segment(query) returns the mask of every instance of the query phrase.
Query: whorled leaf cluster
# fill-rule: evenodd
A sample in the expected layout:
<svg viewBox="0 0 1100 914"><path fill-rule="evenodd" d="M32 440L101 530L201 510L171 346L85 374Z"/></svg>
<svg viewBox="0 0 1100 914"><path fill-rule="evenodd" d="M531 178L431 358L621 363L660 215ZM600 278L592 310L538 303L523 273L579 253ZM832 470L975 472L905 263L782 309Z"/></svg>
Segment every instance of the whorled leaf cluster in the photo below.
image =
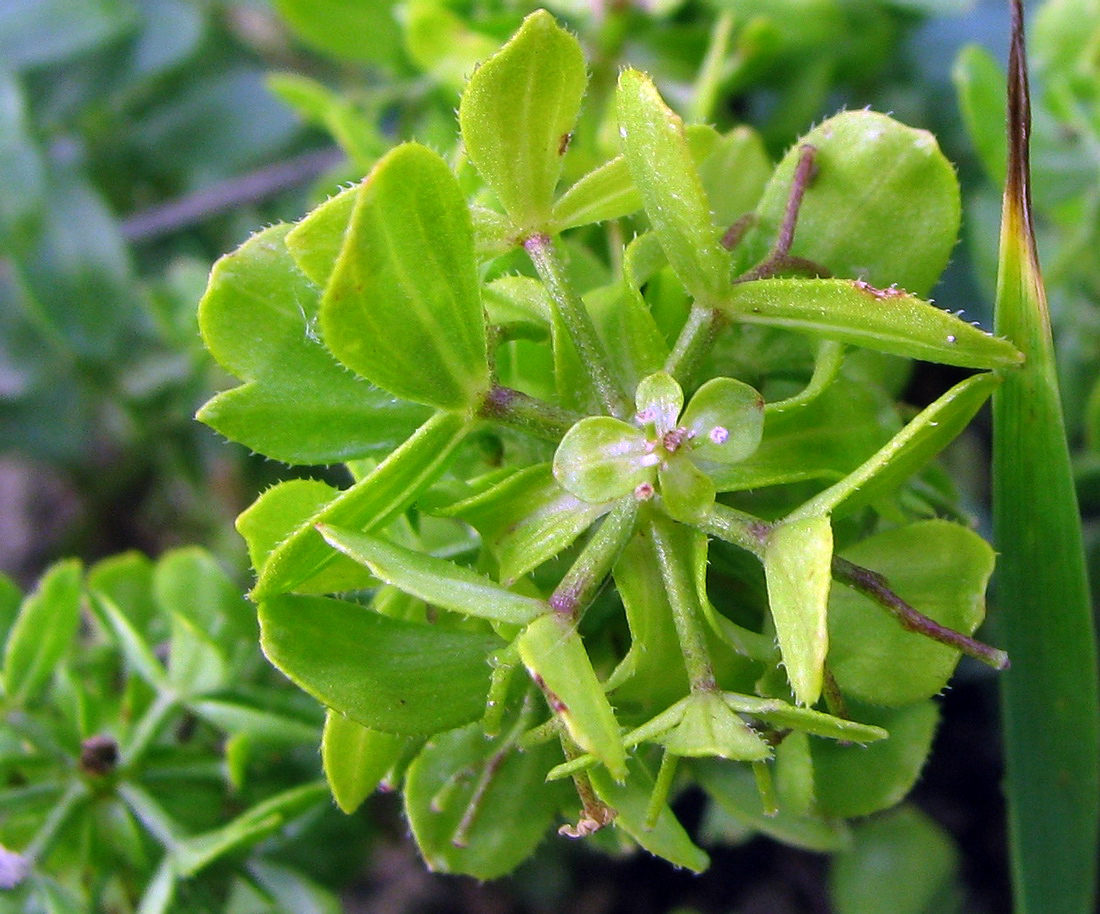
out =
<svg viewBox="0 0 1100 914"><path fill-rule="evenodd" d="M402 789L413 832L430 866L492 878L522 862L556 821L568 835L615 834L679 865L701 870L708 862L667 806L679 786L694 782L734 818L795 843L824 850L844 842L844 820L898 803L918 776L937 724L936 695L965 651L999 667L1005 656L969 638L980 623L994 553L956 514L951 484L933 464L1019 358L1014 347L926 301L958 234L959 194L953 171L931 136L869 111L843 113L815 127L773 170L753 132L684 125L642 72L622 72L611 111L622 150L560 190L570 145L600 141L578 125L588 77L580 44L541 11L469 78L458 113L462 144L450 159L412 142L386 153L363 182L333 197L294 226L269 227L217 264L199 314L205 342L218 361L244 383L212 398L199 417L228 437L290 464L346 463L349 487L300 478L272 487L238 519L255 568L262 644L269 660L328 708L322 754L339 805L352 810L381 782ZM895 407L909 357L976 371L915 415Z"/></svg>

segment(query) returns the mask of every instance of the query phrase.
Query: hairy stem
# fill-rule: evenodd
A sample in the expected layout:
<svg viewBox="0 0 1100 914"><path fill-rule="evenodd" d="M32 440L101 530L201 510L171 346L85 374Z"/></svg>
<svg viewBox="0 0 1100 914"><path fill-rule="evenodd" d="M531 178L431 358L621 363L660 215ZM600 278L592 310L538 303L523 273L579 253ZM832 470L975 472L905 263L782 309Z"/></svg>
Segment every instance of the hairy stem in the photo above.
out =
<svg viewBox="0 0 1100 914"><path fill-rule="evenodd" d="M610 361L599 338L586 308L569 283L562 263L551 238L541 233L535 233L525 240L523 245L556 307L559 316L580 358L581 367L588 373L588 379L601 405L608 414L621 418L629 416L632 408L630 401L613 378L609 367Z"/></svg>
<svg viewBox="0 0 1100 914"><path fill-rule="evenodd" d="M479 412L481 417L530 434L542 440L557 444L564 435L582 416L533 397L520 391L494 383L481 405Z"/></svg>
<svg viewBox="0 0 1100 914"><path fill-rule="evenodd" d="M575 624L596 596L619 555L635 532L638 512L638 501L631 495L620 501L605 518L583 549L573 565L549 598L552 610Z"/></svg>
<svg viewBox="0 0 1100 914"><path fill-rule="evenodd" d="M792 184L783 219L775 244L765 259L734 281L740 283L769 278L785 270L792 270L824 276L831 275L827 269L808 260L790 255L790 250L793 244L797 222L804 196L816 173L816 147L804 143L799 150L799 158L793 175Z"/></svg>
<svg viewBox="0 0 1100 914"><path fill-rule="evenodd" d="M672 523L664 518L654 517L649 524L648 529L657 555L661 576L672 612L674 623L693 692L716 692L717 685L707 644L698 599L692 579L671 539Z"/></svg>
<svg viewBox="0 0 1100 914"><path fill-rule="evenodd" d="M728 321L725 314L717 309L695 303L692 307L688 317L666 362L665 370L676 378L682 387L689 381L692 374L711 347L718 334Z"/></svg>
<svg viewBox="0 0 1100 914"><path fill-rule="evenodd" d="M912 607L892 590L887 581L881 574L854 564L835 555L832 562L832 572L834 579L849 586L872 600L892 615L905 630L917 633L953 648L998 670L1006 669L1010 664L1007 654L966 635L944 626Z"/></svg>

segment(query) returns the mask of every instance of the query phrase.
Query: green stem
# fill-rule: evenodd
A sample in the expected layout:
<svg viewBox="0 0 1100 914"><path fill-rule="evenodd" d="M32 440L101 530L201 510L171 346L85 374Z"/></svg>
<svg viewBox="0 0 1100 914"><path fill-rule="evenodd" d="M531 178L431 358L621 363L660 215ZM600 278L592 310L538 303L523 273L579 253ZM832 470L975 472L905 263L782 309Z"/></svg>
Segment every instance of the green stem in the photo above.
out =
<svg viewBox="0 0 1100 914"><path fill-rule="evenodd" d="M666 362L665 370L684 386L689 382L692 374L710 349L719 333L728 321L723 311L696 303L692 307L688 317Z"/></svg>
<svg viewBox="0 0 1100 914"><path fill-rule="evenodd" d="M27 858L31 860L39 859L46 853L65 821L73 812L79 803L89 797L89 790L82 781L74 781L50 811L47 817L31 841L22 853Z"/></svg>
<svg viewBox="0 0 1100 914"><path fill-rule="evenodd" d="M128 741L119 749L119 768L125 768L137 761L160 731L167 717L178 706L178 699L173 693L161 692L152 704L130 732Z"/></svg>
<svg viewBox="0 0 1100 914"><path fill-rule="evenodd" d="M693 100L689 112L689 121L701 123L711 120L722 81L723 74L729 54L729 47L735 21L733 13L728 10L721 13L716 20L711 30L710 40L696 80Z"/></svg>
<svg viewBox="0 0 1100 914"><path fill-rule="evenodd" d="M645 821L646 829L655 827L660 816L665 807L678 768L679 756L666 752L663 756L654 787L647 806Z"/></svg>
<svg viewBox="0 0 1100 914"><path fill-rule="evenodd" d="M692 578L672 540L672 522L664 518L653 517L648 527L657 556L662 579L672 612L673 618L689 678L692 692L715 692L718 688L706 642L702 616Z"/></svg>
<svg viewBox="0 0 1100 914"><path fill-rule="evenodd" d="M557 444L568 430L583 417L528 395L520 391L494 383L482 403L479 413L480 417L530 434L538 438Z"/></svg>
<svg viewBox="0 0 1100 914"><path fill-rule="evenodd" d="M638 501L631 495L620 501L605 518L599 527L589 540L572 566L549 598L550 608L574 624L595 598L616 560L633 535L637 527Z"/></svg>
<svg viewBox="0 0 1100 914"><path fill-rule="evenodd" d="M707 534L744 549L763 561L767 540L772 530L772 525L754 516L722 504L717 503L694 525Z"/></svg>
<svg viewBox="0 0 1100 914"><path fill-rule="evenodd" d="M589 314L580 298L574 293L552 239L545 234L536 233L526 239L523 245L556 307L558 316L578 353L582 367L589 375L588 379L599 401L607 413L618 418L625 418L633 412L631 402L613 378L609 367L610 361L598 336Z"/></svg>
<svg viewBox="0 0 1100 914"><path fill-rule="evenodd" d="M836 378L842 366L845 348L842 343L824 339L819 346L812 376L806 387L795 396L765 405L765 414L779 414L805 406L821 395Z"/></svg>

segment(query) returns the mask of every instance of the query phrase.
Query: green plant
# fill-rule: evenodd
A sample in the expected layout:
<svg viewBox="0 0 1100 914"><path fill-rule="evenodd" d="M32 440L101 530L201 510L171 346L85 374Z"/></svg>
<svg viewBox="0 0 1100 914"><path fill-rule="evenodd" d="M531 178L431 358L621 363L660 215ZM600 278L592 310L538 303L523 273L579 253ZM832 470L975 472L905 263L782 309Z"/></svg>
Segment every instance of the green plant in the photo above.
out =
<svg viewBox="0 0 1100 914"><path fill-rule="evenodd" d="M0 736L0 869L4 874L2 911L273 911L340 911L335 896L301 868L287 848L304 835L326 835L327 792L311 755L321 722L313 703L277 680L256 649L256 618L234 584L206 552L191 548L170 552L154 563L133 552L105 560L84 573L79 563L67 560L47 570L36 590L24 597L6 578L0 578L0 629L3 633L3 730Z"/></svg>
<svg viewBox="0 0 1100 914"><path fill-rule="evenodd" d="M559 815L574 819L562 833L640 845L678 865L702 870L707 861L666 805L673 790L693 782L747 826L817 850L846 841L845 820L897 804L919 774L937 722L933 696L945 686L962 650L1000 668L1005 655L974 641L994 554L959 518L950 483L934 463L998 384L992 370L1018 364L1015 347L923 301L945 265L959 226L956 177L931 136L869 111L842 114L814 128L772 169L754 132L683 125L643 73L625 70L599 130L577 130L588 75L580 45L545 12L536 12L469 80L458 112L463 144L450 163L426 147L409 142L384 155L364 182L333 197L297 224L269 227L216 265L199 313L204 339L217 360L244 383L211 399L199 417L228 437L285 463L347 463L349 488L301 478L273 486L237 520L255 568L262 646L271 661L328 708L322 749L328 781L341 808L351 811L384 779L401 787L412 832L431 867L493 878L525 859ZM978 370L915 415L892 405L908 370L907 356ZM619 133L623 151L558 191L565 158L598 155L600 133Z"/></svg>

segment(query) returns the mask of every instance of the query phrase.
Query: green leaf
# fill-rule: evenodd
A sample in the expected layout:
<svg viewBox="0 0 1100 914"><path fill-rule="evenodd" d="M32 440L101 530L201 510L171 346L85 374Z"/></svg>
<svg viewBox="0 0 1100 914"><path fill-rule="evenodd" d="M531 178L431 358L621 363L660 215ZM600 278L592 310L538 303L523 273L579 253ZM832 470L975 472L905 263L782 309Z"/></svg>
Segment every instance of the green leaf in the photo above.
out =
<svg viewBox="0 0 1100 914"><path fill-rule="evenodd" d="M367 566L383 581L430 604L470 616L515 624L524 624L549 610L547 602L512 592L483 575L445 560L404 547L381 538L326 525L318 529L326 541L359 563Z"/></svg>
<svg viewBox="0 0 1100 914"><path fill-rule="evenodd" d="M98 562L89 569L87 575L87 588L89 593L107 596L119 610L125 614L137 631L149 633L155 638L164 633L156 631L165 620L158 618L158 610L153 595L153 562L141 552L130 551L111 556Z"/></svg>
<svg viewBox="0 0 1100 914"><path fill-rule="evenodd" d="M113 633L118 643L120 651L133 671L158 691L164 692L169 689L168 676L164 666L156 656L153 648L124 611L115 602L109 594L93 591L91 603L93 610L100 616L105 628Z"/></svg>
<svg viewBox="0 0 1100 914"><path fill-rule="evenodd" d="M519 235L545 229L550 220L554 190L561 174L562 159L577 118L587 82L584 56L578 41L556 23L550 14L541 9L528 16L513 37L472 75L460 102L459 119L463 141L469 158L499 198Z"/></svg>
<svg viewBox="0 0 1100 914"><path fill-rule="evenodd" d="M560 195L554 205L549 235L574 227L626 217L642 208L642 199L632 177L626 157L619 155L588 173ZM705 125L692 125L685 128L685 137L694 161L698 164L708 161L711 154L724 138L720 138L713 128ZM769 163L765 177L772 170ZM754 198L747 210L756 204Z"/></svg>
<svg viewBox="0 0 1100 914"><path fill-rule="evenodd" d="M546 784L544 774L556 759L553 745L542 745L521 753L499 739L488 742L480 726L475 724L431 738L408 769L404 788L405 812L421 854L432 871L470 874L479 879L493 879L507 874L535 851L566 795L559 784Z"/></svg>
<svg viewBox="0 0 1100 914"><path fill-rule="evenodd" d="M825 814L849 818L869 815L897 804L904 798L916 781L929 753L939 716L938 707L931 700L895 709L874 709L853 703L850 710L854 718L887 729L890 737L867 746L847 745L832 741L811 741L818 809Z"/></svg>
<svg viewBox="0 0 1100 914"><path fill-rule="evenodd" d="M719 242L719 233L712 221L710 206L690 153L681 119L667 107L649 78L638 71L627 69L620 75L617 97L619 128L625 157L649 218L673 269L693 297L710 306L728 292L730 271L729 256Z"/></svg>
<svg viewBox="0 0 1100 914"><path fill-rule="evenodd" d="M403 753L408 742L404 737L371 729L338 712L327 709L321 745L322 759L327 782L338 807L346 814L352 814L379 785Z"/></svg>
<svg viewBox="0 0 1100 914"><path fill-rule="evenodd" d="M770 609L788 678L797 701L806 706L815 704L821 694L824 662L828 650L827 609L830 588L833 547L831 522L827 514L792 522L783 522L772 531L766 546L764 560Z"/></svg>
<svg viewBox="0 0 1100 914"><path fill-rule="evenodd" d="M82 591L82 565L74 559L54 564L42 577L34 591L24 599L4 645L2 678L4 690L13 705L23 706L39 698L60 661L72 647L79 628Z"/></svg>
<svg viewBox="0 0 1100 914"><path fill-rule="evenodd" d="M17 617L23 597L22 590L5 574L0 573L0 641L6 642L12 625Z"/></svg>
<svg viewBox="0 0 1100 914"><path fill-rule="evenodd" d="M283 714L255 704L247 704L240 700L225 700L217 698L207 698L187 702L188 709L229 736L245 735L257 741L282 746L291 746L316 743L318 732L316 723Z"/></svg>
<svg viewBox="0 0 1100 914"><path fill-rule="evenodd" d="M1003 675L1001 700L1012 867L1018 913L1082 914L1095 908L1100 827L1100 710L1095 623L1090 597L1081 526L1062 413L1048 308L1033 232L1028 167L1030 117L1021 7L1014 3L1012 51L1009 68L1009 163L1002 215L995 327L1021 349L1027 359L1021 370L1007 375L993 399L993 515L1001 630L1013 666Z"/></svg>
<svg viewBox="0 0 1100 914"><path fill-rule="evenodd" d="M458 518L474 527L481 536L482 543L497 559L499 580L507 586L560 553L571 544L601 516L609 510L609 504L588 504L566 491L555 481L549 464L538 464L512 473L486 491L456 504L429 513Z"/></svg>
<svg viewBox="0 0 1100 914"><path fill-rule="evenodd" d="M705 158L696 157L701 178L716 224L721 227L731 226L736 220L755 209L773 171L773 164L767 153L761 136L750 127L741 125L720 136ZM688 126L687 133L690 142L696 126Z"/></svg>
<svg viewBox="0 0 1100 914"><path fill-rule="evenodd" d="M443 629L389 618L360 605L321 597L286 595L269 599L260 604L261 645L269 660L301 688L323 704L373 729L395 734L427 735L465 724L483 714L489 683L488 654L502 645L495 636Z"/></svg>
<svg viewBox="0 0 1100 914"><path fill-rule="evenodd" d="M546 692L552 708L562 719L575 742L605 765L617 781L626 776L626 757L620 738L618 724L578 633L554 614L547 614L533 621L518 638L520 656L531 674Z"/></svg>
<svg viewBox="0 0 1100 914"><path fill-rule="evenodd" d="M206 294L199 305L199 324L207 347L224 368L248 383L216 395L198 412L198 418L222 434L273 458L293 463L326 463L342 461L393 448L428 414L422 407L396 401L386 392L371 387L344 370L320 342L315 329L319 292L296 268L283 242L289 227L281 224L259 233L215 265Z"/></svg>
<svg viewBox="0 0 1100 914"><path fill-rule="evenodd" d="M438 83L458 92L462 90L471 74L475 72L478 62L490 57L497 49L496 41L468 27L465 19L435 0L414 0L402 10L406 49L413 62Z"/></svg>
<svg viewBox="0 0 1100 914"><path fill-rule="evenodd" d="M863 541L842 554L846 559L882 574L893 591L912 606L944 626L970 636L985 617L984 592L994 565L994 551L979 535L964 527L942 520L930 520L886 531ZM871 600L841 585L831 591L829 610L829 668L844 694L874 704L900 706L933 696L945 687L959 659L958 651L906 630Z"/></svg>
<svg viewBox="0 0 1100 914"><path fill-rule="evenodd" d="M247 863L248 873L269 897L279 905L277 911L296 914L343 914L345 909L339 897L332 891L288 866L273 863L269 859L253 857Z"/></svg>
<svg viewBox="0 0 1100 914"><path fill-rule="evenodd" d="M156 565L153 580L154 595L162 611L180 614L212 638L228 643L253 641L257 634L254 611L245 600L240 591L209 553L197 547L188 547L173 550L161 556Z"/></svg>
<svg viewBox="0 0 1100 914"><path fill-rule="evenodd" d="M993 336L951 314L897 288L877 289L860 280L828 279L769 279L736 284L717 305L736 322L774 326L883 352L950 365L984 369L1018 365L1022 356L1009 341Z"/></svg>
<svg viewBox="0 0 1100 914"><path fill-rule="evenodd" d="M689 685L679 641L652 542L648 537L635 536L619 556L613 570L615 584L624 606L631 639L630 648L607 682L617 706L650 715L667 707L688 693Z"/></svg>
<svg viewBox="0 0 1100 914"><path fill-rule="evenodd" d="M320 320L325 343L341 362L366 379L399 397L445 409L466 410L479 404L490 384L484 315L480 299L471 220L462 191L446 163L435 152L411 142L393 149L377 164L361 187L340 256L321 303Z"/></svg>
<svg viewBox="0 0 1100 914"><path fill-rule="evenodd" d="M321 291L326 288L336 266L361 189L361 184L356 184L340 191L316 207L289 230L284 237L284 242L298 269Z"/></svg>
<svg viewBox="0 0 1100 914"><path fill-rule="evenodd" d="M962 909L961 887L957 883L959 876L959 851L948 833L915 807L907 805L887 815L860 824L854 829L852 845L833 857L829 878L830 897L837 914L880 914L885 908L897 914L949 914Z"/></svg>
<svg viewBox="0 0 1100 914"><path fill-rule="evenodd" d="M262 493L255 502L239 515L236 522L237 530L246 541L252 566L260 575L269 557L293 533L312 528L309 522L341 495L340 491L320 480L308 479L292 479L279 483ZM338 593L373 586L377 581L369 571L345 556L338 555L315 575L294 585L299 592Z"/></svg>
<svg viewBox="0 0 1100 914"><path fill-rule="evenodd" d="M265 561L251 596L256 600L312 582L339 554L326 544L316 529L317 524L324 523L368 532L386 526L443 472L452 453L469 431L464 418L455 414L438 413L364 478L343 492L284 536Z"/></svg>
<svg viewBox="0 0 1100 914"><path fill-rule="evenodd" d="M771 758L771 748L724 702L720 694L712 692L696 692L683 700L683 716L673 728L660 736L659 741L670 753L687 757L701 757L710 756L743 761L755 761Z"/></svg>
<svg viewBox="0 0 1100 914"><path fill-rule="evenodd" d="M402 61L402 34L396 16L396 0L275 0L276 9L298 38L311 47L339 61L377 64L392 68Z"/></svg>
<svg viewBox="0 0 1100 914"><path fill-rule="evenodd" d="M594 504L604 503L634 491L638 486L653 480L656 474L655 466L660 459L654 444L636 427L609 416L591 416L580 421L567 432L556 451L553 463L554 476L563 488L582 500Z"/></svg>
<svg viewBox="0 0 1100 914"><path fill-rule="evenodd" d="M982 374L973 376L957 384L915 417L886 444L843 479L806 502L788 515L788 519L809 517L826 512L835 514L848 513L888 493L921 470L960 434L1001 380L996 374Z"/></svg>
<svg viewBox="0 0 1100 914"><path fill-rule="evenodd" d="M778 729L795 729L809 734L848 742L867 743L887 738L888 734L882 728L835 716L809 708L791 705L778 699L758 697L729 692L724 692L722 696L727 705L736 712L760 719Z"/></svg>
<svg viewBox="0 0 1100 914"><path fill-rule="evenodd" d="M878 112L848 111L827 120L800 139L779 164L756 210L758 224L744 243L746 266L763 258L774 243L785 214L794 172L804 144L815 147L815 176L803 199L791 254L827 267L834 275L864 280L883 289L894 284L917 295L926 296L945 268L956 241L960 220L960 195L954 170L929 132L908 127Z"/></svg>
<svg viewBox="0 0 1100 914"><path fill-rule="evenodd" d="M849 840L848 830L842 821L793 810L781 805L777 813L770 814L764 810L751 768L744 765L732 765L719 759L702 759L691 762L690 770L710 799L712 805L741 825L770 836L785 843L817 852L831 852L845 847ZM715 832L715 815L711 810L704 825L704 832Z"/></svg>
<svg viewBox="0 0 1100 914"><path fill-rule="evenodd" d="M647 819L650 796L654 785L653 778L638 760L631 758L629 762L629 779L623 784L618 784L603 770L597 768L587 772L598 798L617 812L612 824L625 832L647 851L676 865L698 873L706 869L710 861L706 853L695 845L667 804L663 806L655 824L649 826Z"/></svg>
<svg viewBox="0 0 1100 914"><path fill-rule="evenodd" d="M955 84L959 107L970 139L988 176L999 185L1005 181L1004 128L1005 74L1001 66L989 51L977 45L969 45L960 51L952 70L952 78Z"/></svg>
<svg viewBox="0 0 1100 914"><path fill-rule="evenodd" d="M259 803L220 828L182 840L171 851L175 870L180 876L191 877L218 859L241 847L256 843L284 824L288 819L324 802L327 791L324 781L315 781L282 792Z"/></svg>

